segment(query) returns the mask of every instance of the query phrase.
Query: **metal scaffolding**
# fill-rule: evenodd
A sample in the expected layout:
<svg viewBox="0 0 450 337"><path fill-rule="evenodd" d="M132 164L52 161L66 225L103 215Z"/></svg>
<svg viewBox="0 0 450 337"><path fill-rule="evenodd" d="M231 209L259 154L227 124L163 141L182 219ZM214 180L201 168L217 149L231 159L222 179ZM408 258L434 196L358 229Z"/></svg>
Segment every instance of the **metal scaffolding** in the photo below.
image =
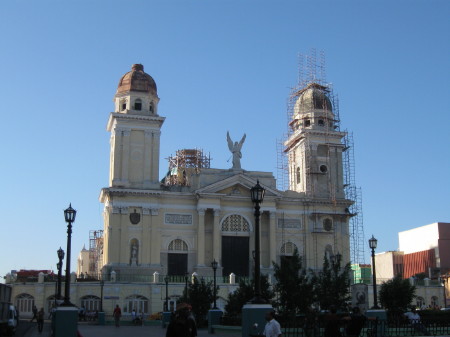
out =
<svg viewBox="0 0 450 337"><path fill-rule="evenodd" d="M164 185L169 186L177 185L184 186L190 186L190 177L194 174L198 174L203 168L210 168L211 159L209 154L205 155L201 149L184 149L176 151L175 156L171 156L168 158L169 164L169 169L164 181Z"/></svg>
<svg viewBox="0 0 450 337"><path fill-rule="evenodd" d="M91 230L89 233L89 274L90 276L98 278L102 265L101 261L103 260L103 230Z"/></svg>

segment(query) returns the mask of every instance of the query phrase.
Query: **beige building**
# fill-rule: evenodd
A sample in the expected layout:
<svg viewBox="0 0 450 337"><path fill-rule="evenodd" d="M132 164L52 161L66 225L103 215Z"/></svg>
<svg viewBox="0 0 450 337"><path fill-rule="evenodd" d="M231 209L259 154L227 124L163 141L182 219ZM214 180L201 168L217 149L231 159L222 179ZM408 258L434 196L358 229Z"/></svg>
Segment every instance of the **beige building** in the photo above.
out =
<svg viewBox="0 0 450 337"><path fill-rule="evenodd" d="M349 262L349 214L346 210L353 203L345 198L342 159L344 133L336 130L333 109L326 87L312 83L298 92L291 123L291 133L285 144L285 151L288 157L290 184L288 192L276 189L276 181L271 172L247 171L240 167L239 157L233 157L233 168L213 169L201 151L189 150L178 151L176 163L161 183L159 171L161 129L165 120L158 108L159 99L155 82L143 69L143 65L133 65L132 70L121 77L114 101L115 111L110 114L106 129L111 133L110 179L108 187L101 190L100 200L104 205L104 244L102 268L105 279L114 270L118 279L129 279L137 275L182 275L195 272L199 275L211 275L210 263L214 260L219 262L219 275L250 276L253 267L254 235L254 207L250 198L250 190L258 181L266 190L264 201L261 206L261 265L263 273L271 273L273 261L279 261L280 256L291 254L295 246L298 250L307 268L321 268L324 255L342 254L345 262ZM201 161L191 165L193 156Z"/></svg>
<svg viewBox="0 0 450 337"><path fill-rule="evenodd" d="M271 276L273 272L272 262L291 255L296 247L303 260L303 267L315 270L322 268L324 256L342 255L343 263L350 262L349 208L353 202L344 194L344 175L343 158L345 133L339 130L339 117L329 96L329 88L315 83L308 83L295 93L288 136L284 144L284 152L286 156L289 186L288 190L277 190L276 180L271 172L248 171L240 166L240 158L245 155L245 137L234 143L229 138L229 147L233 154L233 166L229 168L211 168L210 159L200 150L184 149L169 158L169 173L160 180L160 135L165 121L164 112L158 109L159 100L156 83L144 70L142 65L136 64L120 80L114 99L114 112L110 113L106 128L110 133L110 157L109 186L101 189L100 200L104 205L104 228L90 246L90 256L82 252L78 270L84 272L85 263L96 268L104 282L76 282L71 285L71 301L90 310L97 310L101 304L108 313L118 303L127 315L133 307L148 314L161 311L165 293L164 276L170 276L169 297L173 303L183 292L185 275L203 277L211 280L213 259L219 263L218 273L220 289L219 307L223 307L229 292L236 288L237 278L251 276L254 265L253 257L255 228L254 207L250 198L250 189L259 182L266 190L261 209L261 272ZM22 284L14 287L14 297L24 315L31 311L31 302L48 309L54 299L54 283L43 282L38 284ZM94 257L95 261L83 262Z"/></svg>

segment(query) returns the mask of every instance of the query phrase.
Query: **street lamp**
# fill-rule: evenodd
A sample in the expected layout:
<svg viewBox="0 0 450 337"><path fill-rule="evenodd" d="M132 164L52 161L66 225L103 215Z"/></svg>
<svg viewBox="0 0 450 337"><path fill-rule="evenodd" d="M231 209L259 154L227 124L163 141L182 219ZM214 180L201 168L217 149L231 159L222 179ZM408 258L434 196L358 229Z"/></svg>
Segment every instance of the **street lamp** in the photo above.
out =
<svg viewBox="0 0 450 337"><path fill-rule="evenodd" d="M185 291L186 301L188 301L188 282L189 276L188 278L189 273L187 271L185 274Z"/></svg>
<svg viewBox="0 0 450 337"><path fill-rule="evenodd" d="M265 192L265 189L259 184L259 180L257 180L257 184L251 188L251 199L254 204L255 212L254 211L255 219L255 274L254 278L255 282L255 297L251 301L251 303L256 304L261 304L266 302L261 298L260 266L260 205L263 201Z"/></svg>
<svg viewBox="0 0 450 337"><path fill-rule="evenodd" d="M104 280L102 280L104 279L100 280L101 291L100 302L100 312L103 312L103 294L104 284Z"/></svg>
<svg viewBox="0 0 450 337"><path fill-rule="evenodd" d="M371 248L372 252L372 258L373 278L373 292L374 302L373 309L379 309L379 308L377 304L377 295L376 280L376 276L375 257L375 250L377 247L377 240L372 234L372 238L370 239L369 240L369 247Z"/></svg>
<svg viewBox="0 0 450 337"><path fill-rule="evenodd" d="M66 260L65 291L64 302L63 306L74 306L70 302L70 269L71 247L71 240L72 228L72 224L75 220L76 214L76 210L72 208L70 203L69 207L64 212L65 221L68 223L67 228L67 247L66 251L67 253Z"/></svg>
<svg viewBox="0 0 450 337"><path fill-rule="evenodd" d="M166 291L165 304L166 308L165 308L166 310L164 311L168 312L169 310L169 304L168 291L169 277L167 274L164 279L166 287Z"/></svg>
<svg viewBox="0 0 450 337"><path fill-rule="evenodd" d="M443 287L444 304L444 308L448 307L447 306L446 297L446 283L447 279L441 276L441 284Z"/></svg>
<svg viewBox="0 0 450 337"><path fill-rule="evenodd" d="M63 263L62 261L64 258L65 254L64 249L63 251L61 247L57 250L57 254L59 261L57 264L58 273L57 284L57 299L60 300L61 298L61 289L62 271L62 267Z"/></svg>
<svg viewBox="0 0 450 337"><path fill-rule="evenodd" d="M218 265L218 263L215 259L211 262L212 270L213 268L214 278L214 304L213 309L217 309L216 302L216 295L217 297L216 290L216 273Z"/></svg>

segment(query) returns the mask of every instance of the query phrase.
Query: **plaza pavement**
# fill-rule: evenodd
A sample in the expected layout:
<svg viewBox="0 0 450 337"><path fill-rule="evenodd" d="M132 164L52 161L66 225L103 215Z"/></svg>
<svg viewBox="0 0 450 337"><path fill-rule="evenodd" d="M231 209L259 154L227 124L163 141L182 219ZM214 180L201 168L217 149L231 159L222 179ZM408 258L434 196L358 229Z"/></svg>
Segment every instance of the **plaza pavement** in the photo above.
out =
<svg viewBox="0 0 450 337"><path fill-rule="evenodd" d="M159 326L121 326L117 329L115 326L107 325L103 326L90 324L82 322L78 326L79 331L83 337L158 337L165 337L166 329ZM50 321L45 321L43 331L41 334L38 332L37 325L32 326L23 337L50 337L51 332L50 325ZM209 334L207 329L200 329L198 332L198 337L240 337L240 334L232 333L223 333Z"/></svg>
<svg viewBox="0 0 450 337"><path fill-rule="evenodd" d="M79 331L83 337L158 337L165 337L166 330L160 326L122 326L118 328L114 326L108 325L102 326L85 323L79 323ZM37 324L30 327L23 337L50 337L51 330L50 327L50 321L45 321L43 332L40 334L37 329ZM223 333L209 334L207 329L200 329L198 332L198 337L241 337L240 333ZM435 336L438 337L446 337L444 336Z"/></svg>

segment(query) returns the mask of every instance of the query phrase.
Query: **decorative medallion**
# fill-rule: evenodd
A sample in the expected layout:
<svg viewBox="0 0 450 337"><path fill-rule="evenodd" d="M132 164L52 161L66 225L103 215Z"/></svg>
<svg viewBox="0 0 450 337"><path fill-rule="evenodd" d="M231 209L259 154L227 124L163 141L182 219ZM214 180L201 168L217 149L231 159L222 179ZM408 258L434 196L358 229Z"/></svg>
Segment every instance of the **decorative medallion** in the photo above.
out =
<svg viewBox="0 0 450 337"><path fill-rule="evenodd" d="M138 212L137 214L136 209L134 209L134 212L130 214L130 220L133 225L135 225L139 223L141 218L140 212L139 214Z"/></svg>

